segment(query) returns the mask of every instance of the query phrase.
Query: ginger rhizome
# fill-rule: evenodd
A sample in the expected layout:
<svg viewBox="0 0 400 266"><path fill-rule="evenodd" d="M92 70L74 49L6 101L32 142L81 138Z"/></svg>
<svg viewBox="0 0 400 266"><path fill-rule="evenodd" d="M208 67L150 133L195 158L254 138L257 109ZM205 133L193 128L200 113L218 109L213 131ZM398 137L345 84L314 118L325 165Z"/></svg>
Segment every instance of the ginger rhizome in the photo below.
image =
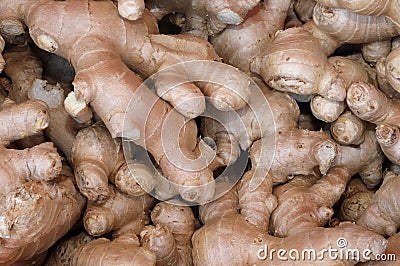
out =
<svg viewBox="0 0 400 266"><path fill-rule="evenodd" d="M170 13L179 12L185 14L185 22L183 25L182 31L187 34L200 37L207 39L209 35L213 35L218 33L224 29L228 25L237 25L242 23L248 11L253 9L261 1L257 0L242 0L236 1L232 0L224 1L219 0L215 1L208 0L204 1L194 0L180 0L176 1L168 0L164 1L156 0L146 1L146 6L155 16L159 20Z"/></svg>
<svg viewBox="0 0 400 266"><path fill-rule="evenodd" d="M132 20L136 20L142 17L145 9L145 5L144 0L118 0L118 11L121 16L127 19Z"/></svg>
<svg viewBox="0 0 400 266"><path fill-rule="evenodd" d="M287 94L281 92L273 91L261 82L258 82L259 87L270 106L272 113L272 118L268 113L261 117L266 121L259 121L256 113L248 107L239 110L237 115L233 115L229 112L225 112L221 114L220 118L225 129L216 123L212 123L212 119L205 119L206 123L203 133L207 136L215 140L217 147L217 157L222 162L222 166L229 161L224 158L233 158L238 157L231 152L239 150L239 146L244 150L252 145L251 152L258 156L264 156L267 151L274 150L274 156L270 158L262 158L264 164L270 164L275 183L285 182L289 176L301 174L306 175L314 173L314 167L319 167L320 173L326 173L331 166L337 154L337 144L324 132L297 129L300 112L296 102ZM262 110L263 101L260 101L260 97L254 94L250 99L249 106L256 110L259 108ZM275 144L269 143L267 139L275 136ZM297 158L293 161L291 158Z"/></svg>
<svg viewBox="0 0 400 266"><path fill-rule="evenodd" d="M159 70L173 64L193 59L220 60L208 42L186 36L169 36L157 34L157 26L153 17L145 11L143 18L135 21L123 20L119 15L116 7L110 1L96 1L92 2L72 0L64 1L50 1L46 0L33 2L32 1L2 1L0 15L11 12L27 25L30 35L39 48L56 54L69 60L75 69L74 92L78 103L83 102L80 108L74 108L74 101L68 103L73 106L65 106L67 110L75 110L71 115L76 115L87 103L103 121L113 137L123 136L123 120L130 100L139 97L144 104L144 110L138 110L141 115L134 114L131 124L145 129L140 131L140 135L136 142L143 145L153 156L167 178L177 185L184 186L179 191L183 198L190 201L199 201L210 198L213 193L212 184L203 190L197 186L213 182L211 170L206 167L196 172L180 169L172 163L166 153L171 151L161 150L161 129L169 126L186 124L179 138L175 140L174 147L180 146L186 156L193 158L199 157L195 151L197 146L196 129L194 122L186 123L186 119L161 100L148 89L144 88L135 96L135 90L141 83L141 79L128 69L130 65L145 78ZM177 87L173 90L181 90L186 96L191 91L196 90L194 99L202 98L200 91L192 82ZM49 17L65 17L64 22L48 24ZM195 116L202 112L202 110L186 110L189 117ZM101 26L94 28L83 26L94 23ZM79 21L82 26L77 28L75 21ZM112 88L103 84L113 84ZM179 107L179 102L171 104ZM143 116L148 119L143 123Z"/></svg>
<svg viewBox="0 0 400 266"><path fill-rule="evenodd" d="M51 182L47 182L39 180L28 182L24 184L12 192L8 193L0 207L1 211L1 231L0 263L9 264L21 260L26 260L49 249L56 241L66 234L80 217L84 207L85 201L81 194L76 190L74 183L74 178L71 169L65 166L59 176Z"/></svg>
<svg viewBox="0 0 400 266"><path fill-rule="evenodd" d="M71 249L69 256L65 257L64 259L71 263L67 265L108 265L112 264L123 265L128 265L133 263L140 265L156 265L156 257L153 252L146 248L140 246L139 238L135 235L130 233L116 236L112 240L102 237L89 242L74 240L67 240L64 245L71 245L76 244Z"/></svg>
<svg viewBox="0 0 400 266"><path fill-rule="evenodd" d="M195 219L190 207L184 206L176 206L163 202L158 204L152 209L151 218L153 225L144 227L146 228L140 233L142 246L148 248L156 254L157 265L193 265L192 259L191 238L195 230Z"/></svg>
<svg viewBox="0 0 400 266"><path fill-rule="evenodd" d="M386 172L384 178L383 184L379 188L374 195L369 204L356 222L356 223L382 235L393 236L397 231L400 225L400 218L397 209L400 199L397 192L397 185L400 181L399 176L391 172Z"/></svg>
<svg viewBox="0 0 400 266"><path fill-rule="evenodd" d="M385 0L380 1L362 0L355 1L345 0L337 0L333 1L327 0L319 0L317 1L330 6L344 8L352 12L362 14L374 16L385 16L391 19L398 29L400 30L400 18L399 13L400 7L399 3L395 1Z"/></svg>
<svg viewBox="0 0 400 266"><path fill-rule="evenodd" d="M89 201L83 217L83 222L86 230L90 235L97 236L101 236L111 231L120 230L124 231L128 230L138 234L148 222L148 212L153 206L155 199L145 192L143 195L135 197L123 194L110 184L108 188L109 194L108 199L101 203L97 203L92 201Z"/></svg>
<svg viewBox="0 0 400 266"><path fill-rule="evenodd" d="M347 169L338 167L329 170L327 174L318 179L318 176L301 176L297 177L285 184L274 188L273 192L278 200L278 206L271 215L270 231L273 235L281 237L286 237L308 229L320 227L326 224L331 218L334 212L332 208L335 203L339 200L346 187L347 182L350 180L351 176Z"/></svg>
<svg viewBox="0 0 400 266"><path fill-rule="evenodd" d="M384 158L375 137L373 132L367 131L363 137L363 141L361 145L357 146L338 146L338 154L331 168L323 177L315 176L299 176L285 184L274 188L274 194L278 199L278 208L272 213L270 229L272 234L282 237L288 236L306 229L318 227L325 225L331 218L334 213L333 209L333 205L338 201L345 190L347 184L352 176L358 173L366 184L371 187L378 185L382 177L382 164Z"/></svg>
<svg viewBox="0 0 400 266"><path fill-rule="evenodd" d="M364 134L366 127L366 125L364 121L360 119L351 112L347 111L339 116L335 122L331 123L330 129L332 136L336 141L338 143L344 145L357 145L361 144L364 140Z"/></svg>
<svg viewBox="0 0 400 266"><path fill-rule="evenodd" d="M329 243L336 243L338 237L342 237L349 241L345 249L357 249L361 250L368 248L372 250L372 254L382 254L386 247L386 241L383 237L364 228L350 223L343 223L334 228L314 228L297 233L285 238L277 238L267 234L267 230L261 226L269 219L269 214L262 210L259 217L253 225L253 219L248 219L247 214L238 214L238 203L245 193L255 193L257 189L252 192L247 188L242 191L242 195L238 197L238 193L234 189L218 200L201 207L200 211L201 217L205 225L195 232L192 239L193 247L193 258L195 265L226 264L235 263L241 265L255 264L256 265L269 263L271 259L267 250L266 254L262 251L267 245L268 250L281 248L287 250L295 249L300 250L307 248L311 248L319 252L330 245ZM269 198L270 193L263 193L258 196L257 201L267 204L271 202L271 198ZM326 265L337 265L339 261L326 258L321 261ZM274 265L287 265L287 261L273 260ZM345 265L354 265L356 261L348 260L339 262ZM266 255L266 260L260 260L258 254ZM271 188L272 180L264 181L269 183Z"/></svg>
<svg viewBox="0 0 400 266"><path fill-rule="evenodd" d="M361 215L370 203L373 197L375 191L368 189L366 185L358 178L353 178L347 185L346 189L342 195L342 199L338 213L339 218L343 221L347 221L356 222Z"/></svg>

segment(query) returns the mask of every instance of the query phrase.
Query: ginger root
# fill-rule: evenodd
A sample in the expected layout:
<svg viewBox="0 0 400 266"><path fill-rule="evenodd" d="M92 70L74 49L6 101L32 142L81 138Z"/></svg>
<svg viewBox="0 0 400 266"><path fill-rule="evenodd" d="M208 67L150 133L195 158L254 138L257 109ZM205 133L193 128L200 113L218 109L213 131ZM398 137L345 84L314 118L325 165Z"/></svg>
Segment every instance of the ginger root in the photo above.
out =
<svg viewBox="0 0 400 266"><path fill-rule="evenodd" d="M339 218L343 221L347 221L356 222L361 215L365 210L370 203L375 191L368 189L366 185L359 178L355 178L350 181L347 186L345 191L342 196L343 200L342 199L338 213Z"/></svg>
<svg viewBox="0 0 400 266"><path fill-rule="evenodd" d="M205 39L218 33L224 29L228 25L237 25L242 23L247 14L247 12L253 9L261 1L257 0L242 0L236 1L232 0L224 1L219 0L215 1L208 0L204 1L194 0L150 0L146 2L146 6L153 14L159 20L170 13L177 12L183 13L186 16L182 31L187 34Z"/></svg>
<svg viewBox="0 0 400 266"><path fill-rule="evenodd" d="M229 112L223 112L220 117L224 128L205 119L206 123L203 133L206 137L214 138L217 148L217 155L222 155L219 161L226 162L225 158L236 158L231 152L239 149L231 146L238 145L244 150L253 145L250 152L260 159L261 165L271 165L271 172L274 177L274 183L278 183L285 182L289 176L301 174L306 175L314 173L314 167L319 167L321 173L326 173L335 159L337 152L337 145L328 135L323 132L303 130L297 128L300 113L297 104L290 96L285 93L273 91L260 81L257 83L267 101L270 105L272 116L269 114L258 114L263 108L264 102L259 95L253 94L250 99L249 104L255 112L248 107L239 110L237 114L233 114ZM275 150L273 158L267 151ZM275 143L270 143L269 139L275 137ZM261 117L263 121L258 120ZM291 158L297 158L293 161Z"/></svg>
<svg viewBox="0 0 400 266"><path fill-rule="evenodd" d="M314 250L318 253L323 249L336 242L339 237L348 240L345 250L350 249L363 250L368 247L372 252L371 256L383 253L386 247L387 242L383 237L364 228L350 223L343 223L334 228L315 228L303 231L285 238L278 238L268 235L266 231L248 221L246 215L238 213L238 194L233 191L230 191L218 200L200 207L200 214L208 214L201 217L205 225L195 232L192 238L193 248L193 259L195 265L229 265L233 264L244 265L258 265L270 263L272 259L274 265L287 265L288 261L277 260L270 257L269 250L273 249L277 250L281 249L288 250L294 249L301 250L310 248ZM344 261L332 260L325 258L320 261L325 265L337 265L339 261L343 265L353 265L357 262L352 260ZM264 198L259 200L267 204L270 202L271 198L267 200L268 193L264 193ZM264 211L265 216L262 220L268 219L269 215ZM270 187L273 185L270 179ZM253 192L245 189L249 193ZM265 260L262 259L265 254Z"/></svg>
<svg viewBox="0 0 400 266"><path fill-rule="evenodd" d="M123 232L127 230L132 231L138 235L143 228L148 222L147 213L153 205L155 200L148 194L144 194L141 196L136 197L130 196L120 192L111 185L108 186L109 197L104 203L97 203L89 200L83 219L83 222L86 230L90 235L97 236L101 236L111 231L119 230Z"/></svg>
<svg viewBox="0 0 400 266"><path fill-rule="evenodd" d="M151 215L151 219L154 225L145 227L145 229L140 233L142 246L151 249L156 255L157 265L192 265L191 244L191 237L195 230L194 225L195 219L190 207L184 206L176 206L163 202L157 204L153 209Z"/></svg>
<svg viewBox="0 0 400 266"><path fill-rule="evenodd" d="M332 208L335 203L339 200L346 187L347 183L352 177L345 167L335 167L330 169L327 173L318 180L318 177L303 176L297 177L285 184L274 188L273 192L278 200L278 206L271 215L270 232L274 235L280 237L287 237L302 231L324 226L331 218L334 212Z"/></svg>
<svg viewBox="0 0 400 266"><path fill-rule="evenodd" d="M81 246L75 253L72 261L72 265L111 265L109 264L126 265L130 264L134 261L136 264L143 265L155 265L156 259L154 253L146 248L140 246L139 238L132 234L127 234L125 235L120 235L112 240L104 238L99 238Z"/></svg>
<svg viewBox="0 0 400 266"><path fill-rule="evenodd" d="M46 51L54 53L70 61L76 72L74 83L74 93L79 101L84 102L79 109L64 107L68 110L75 110L70 115L75 116L88 104L105 124L112 137L120 137L127 132L122 126L129 124L132 130L139 128L140 135L136 135L135 142L144 146L153 156L167 178L172 182L181 186L179 192L184 199L193 202L209 199L213 194L213 179L211 170L205 167L195 173L187 169L183 169L171 161L168 153L175 152L178 146L182 149L182 153L188 158L195 159L199 157L195 123L178 114L173 108L159 98L145 86L137 89L143 81L128 68L136 70L144 79L158 71L174 64L191 60L220 60L208 42L192 37L179 35L171 36L158 34L156 21L148 12L144 12L144 17L135 21L124 20L119 16L117 8L109 1L84 1L77 0L57 1L46 0L33 2L6 0L0 3L0 16L11 13L17 16L28 27L30 36L37 46ZM188 97L174 97L178 102L170 102L174 107L186 103L191 103L186 115L191 118L201 114L204 110L195 108L204 106L205 100L200 89L194 83L185 83L173 89L179 91L179 95ZM168 143L168 147L174 147L174 151L162 149L162 130L169 127L181 133L179 137L173 140L177 143ZM240 102L239 108L247 102L240 99L240 95L232 92L230 97L225 96L227 89L219 90L222 95L212 95L215 100L236 98L233 103ZM126 111L132 98L134 109L133 114L127 118ZM64 17L64 22L48 23L49 17ZM158 86L171 85L171 76L158 82ZM222 87L218 85L209 85L204 90L205 94ZM87 31L93 23L100 25L95 31ZM76 20L83 26L76 29ZM199 100L198 104L192 104L192 100ZM141 105L135 105L140 98ZM125 118L129 119L128 123L123 123ZM103 84L113 84L112 88ZM198 186L208 184L207 188Z"/></svg>
<svg viewBox="0 0 400 266"><path fill-rule="evenodd" d="M351 85L348 90L347 95L347 103L352 112L356 115L363 120L379 125L385 124L400 125L400 121L398 116L400 105L396 100L390 99L382 92L376 88L371 84L363 82L356 82Z"/></svg>
<svg viewBox="0 0 400 266"><path fill-rule="evenodd" d="M391 172L386 172L384 178L382 185L378 189L367 207L356 222L359 225L361 225L368 229L385 236L393 236L397 231L400 226L400 218L398 214L397 208L400 199L397 192L397 185L400 181L399 176Z"/></svg>
<svg viewBox="0 0 400 266"><path fill-rule="evenodd" d="M16 261L30 259L35 255L44 252L49 248L59 239L68 232L81 215L85 204L85 200L76 189L73 182L74 178L71 169L64 165L62 172L57 178L50 182L40 181L41 180L28 182L7 195L4 199L4 203L0 207L1 211L0 219L1 223L0 228L1 236L0 240L1 244L0 249L0 264L10 264Z"/></svg>

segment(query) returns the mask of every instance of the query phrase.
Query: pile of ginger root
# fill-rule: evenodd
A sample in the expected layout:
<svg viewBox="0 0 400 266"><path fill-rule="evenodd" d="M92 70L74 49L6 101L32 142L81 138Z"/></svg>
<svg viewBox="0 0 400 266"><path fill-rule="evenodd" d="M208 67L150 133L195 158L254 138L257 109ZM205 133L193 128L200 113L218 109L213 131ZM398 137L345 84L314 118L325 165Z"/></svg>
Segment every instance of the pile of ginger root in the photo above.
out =
<svg viewBox="0 0 400 266"><path fill-rule="evenodd" d="M388 0L214 0L0 0L0 265L358 265L400 265L400 167L400 2Z"/></svg>

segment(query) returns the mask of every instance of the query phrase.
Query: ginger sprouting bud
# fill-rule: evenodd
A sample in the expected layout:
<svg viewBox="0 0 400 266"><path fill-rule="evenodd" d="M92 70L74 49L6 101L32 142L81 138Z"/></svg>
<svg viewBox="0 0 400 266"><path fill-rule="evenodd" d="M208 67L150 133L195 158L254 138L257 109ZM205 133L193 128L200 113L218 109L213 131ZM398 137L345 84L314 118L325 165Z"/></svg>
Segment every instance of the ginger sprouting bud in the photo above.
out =
<svg viewBox="0 0 400 266"><path fill-rule="evenodd" d="M399 200L399 193L397 193L397 187L400 181L399 176L391 172L385 172L384 181L375 194L368 206L359 218L356 223L365 227L368 229L385 236L391 236L396 233L400 225L400 217L398 212Z"/></svg>
<svg viewBox="0 0 400 266"><path fill-rule="evenodd" d="M142 246L146 247L153 251L156 255L157 261L157 265L192 265L191 244L191 237L195 230L194 225L195 218L190 207L176 206L163 202L157 204L152 211L151 218L153 222L154 226L147 226L141 233L141 240Z"/></svg>
<svg viewBox="0 0 400 266"><path fill-rule="evenodd" d="M374 191L368 189L364 183L359 178L355 178L350 181L347 186L345 191L342 196L343 198L338 213L339 218L343 221L349 221L353 222L357 221L369 204L374 195Z"/></svg>
<svg viewBox="0 0 400 266"><path fill-rule="evenodd" d="M61 170L61 158L52 143L47 142L24 150L19 150L7 149L3 147L0 147L0 156L1 160L0 169L0 197L4 196L8 193L13 191L28 181L39 180L49 181L57 177Z"/></svg>
<svg viewBox="0 0 400 266"><path fill-rule="evenodd" d="M76 189L73 182L74 177L71 170L65 165L62 171L58 178L51 182L39 181L33 181L25 183L21 187L10 193L3 199L4 201L0 206L1 211L0 218L1 223L0 228L1 235L0 240L1 244L0 249L0 263L8 264L20 260L26 260L49 249L54 243L70 230L70 229L78 220L81 215L86 201Z"/></svg>
<svg viewBox="0 0 400 266"><path fill-rule="evenodd" d="M281 248L287 250L295 249L300 251L306 249L314 249L318 255L324 248L332 247L332 243L337 243L337 238L343 238L348 240L347 245L344 250L353 249L363 250L367 248L372 251L371 256L383 253L386 247L387 242L383 237L360 226L355 225L351 223L343 223L334 228L314 228L305 230L285 238L279 238L271 236L267 232L252 224L241 214L238 213L237 206L237 194L229 192L216 201L200 207L200 214L207 214L208 219L203 219L206 224L196 231L192 237L193 249L193 260L195 265L246 265L261 264L288 265L288 260L277 260L276 257L271 258L269 252L272 249L278 250ZM340 260L331 260L326 257L321 260L322 265L337 265ZM356 260L343 260L343 265L354 265ZM360 261L365 261L365 258L361 258Z"/></svg>
<svg viewBox="0 0 400 266"><path fill-rule="evenodd" d="M339 101L343 101L345 97L345 87L343 80L328 61L322 49L319 44L311 34L302 28L291 28L276 34L273 43L266 56L256 58L252 66L253 71L260 74L265 81L274 89L300 94L318 94L331 100ZM304 58L308 59L305 65Z"/></svg>
<svg viewBox="0 0 400 266"><path fill-rule="evenodd" d="M338 153L332 166L341 166L346 168L350 174L352 176L358 173L362 179L365 184L370 188L377 186L380 182L382 178L382 165L384 157L375 136L374 132L368 130L364 132L363 141L360 145L356 146L339 145L338 149Z"/></svg>
<svg viewBox="0 0 400 266"><path fill-rule="evenodd" d="M83 245L92 241L93 241L93 237L85 233L81 233L78 235L62 241L51 251L49 256L45 264L47 266L65 266L72 265L72 261L71 261L75 251Z"/></svg>
<svg viewBox="0 0 400 266"><path fill-rule="evenodd" d="M390 99L382 92L377 89L371 84L363 82L356 82L351 85L348 90L347 97L347 103L352 112L356 115L363 120L379 125L385 124L400 125L400 122L398 114L399 113L400 105L396 100Z"/></svg>
<svg viewBox="0 0 400 266"><path fill-rule="evenodd" d="M339 200L346 187L347 183L351 177L346 168L341 167L337 167L329 170L327 174L322 177L318 180L318 177L303 176L297 177L285 184L274 188L273 194L278 198L278 206L272 214L271 218L270 231L273 235L281 237L286 237L302 231L323 226L330 220L334 212L332 208L335 203Z"/></svg>
<svg viewBox="0 0 400 266"><path fill-rule="evenodd" d="M350 111L346 111L346 112L339 116L337 120L332 123L330 129L332 136L336 141L338 143L344 145L360 145L364 140L364 134L366 127L366 125L364 121L360 119L352 113Z"/></svg>
<svg viewBox="0 0 400 266"><path fill-rule="evenodd" d="M252 10L261 1L257 0L243 0L235 1L231 0L225 1L220 0L216 1L206 0L207 1L191 0L179 0L175 1L169 0L164 1L156 0L146 1L146 6L153 14L159 20L169 13L178 12L182 13L186 16L182 31L187 34L199 37L206 39L210 36L214 35L221 31L228 25L237 25L242 23L248 11Z"/></svg>
<svg viewBox="0 0 400 266"><path fill-rule="evenodd" d="M111 185L108 186L109 198L104 203L100 204L95 202L89 201L83 219L85 228L90 235L96 236L100 236L106 233L120 229L123 230L123 227L126 226L133 230L132 225L137 226L134 228L135 234L139 234L141 230L147 222L147 213L154 204L154 198L147 194L137 197L129 196L120 192Z"/></svg>
<svg viewBox="0 0 400 266"><path fill-rule="evenodd" d="M362 48L362 55L366 62L374 64L381 58L386 58L387 56L390 52L392 48L391 41L389 40L383 40L385 41L381 41L364 44Z"/></svg>

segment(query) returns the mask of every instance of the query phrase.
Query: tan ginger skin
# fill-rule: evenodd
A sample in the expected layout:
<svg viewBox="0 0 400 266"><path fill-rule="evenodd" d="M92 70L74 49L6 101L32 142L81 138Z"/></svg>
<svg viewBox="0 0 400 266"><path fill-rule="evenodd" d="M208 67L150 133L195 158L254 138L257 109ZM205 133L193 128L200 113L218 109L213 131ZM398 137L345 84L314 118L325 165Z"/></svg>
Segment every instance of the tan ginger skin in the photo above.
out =
<svg viewBox="0 0 400 266"><path fill-rule="evenodd" d="M384 157L372 131L366 131L363 143L359 146L338 146L338 154L329 171L322 178L304 176L298 177L291 181L278 187L274 188L274 194L278 199L278 206L272 214L271 219L270 229L273 234L280 237L285 237L305 229L318 227L324 225L329 221L333 214L333 205L338 201L345 190L347 184L352 176L358 173L366 184L371 187L378 185L382 177L382 165Z"/></svg>
<svg viewBox="0 0 400 266"><path fill-rule="evenodd" d="M192 37L184 36L167 36L158 34L155 20L146 13L143 18L135 21L122 20L113 4L107 1L99 1L91 2L89 11L87 1L74 0L64 1L55 1L43 0L34 2L22 0L23 1L2 1L0 15L10 12L26 23L33 41L42 49L54 53L71 61L76 73L74 84L76 97L90 105L103 121L113 137L121 136L123 131L122 124L126 108L137 87L141 84L141 79L134 75L124 63L137 69L139 73L145 77L149 76L160 69L179 62L195 59L220 60L209 43ZM166 127L168 123L184 124L185 119L164 102L160 100L149 89L143 89L140 97L143 103L154 103L151 110L147 110L148 115L134 116L132 123L146 130L146 135L142 130L137 143L146 143L146 148L153 156L162 169L165 176L175 184L193 187L180 189L180 193L184 199L191 201L198 201L211 197L213 192L212 188L206 191L196 187L213 181L211 170L205 168L195 173L176 168L168 159L167 153L172 151L160 150L161 144L161 128ZM189 122L181 130L182 134L179 139L183 154L191 158L197 158L196 149L197 142L195 122ZM194 89L194 84L184 84L176 89L182 89L185 93ZM63 17L64 21L48 24L49 17ZM99 58L103 58L103 61L93 64ZM94 23L101 26L95 27L88 27ZM113 84L112 88L102 84ZM147 122L142 121L143 116L147 118ZM227 90L221 90L224 95ZM72 12L65 12L68 8ZM111 88L113 93L108 93ZM126 33L121 36L120 32ZM193 114L192 110L187 111ZM79 20L79 24L74 23ZM147 105L145 109L151 107Z"/></svg>
<svg viewBox="0 0 400 266"><path fill-rule="evenodd" d="M400 181L399 176L391 172L386 172L385 174L383 183L376 192L368 206L356 222L359 225L361 225L368 229L385 236L393 236L397 231L400 225L400 218L398 214L398 206L400 198L398 197L397 188L399 181Z"/></svg>
<svg viewBox="0 0 400 266"><path fill-rule="evenodd" d="M104 202L109 196L108 184L109 176L121 166L124 162L124 157L122 153L122 147L117 139L112 139L110 134L103 123L97 123L79 131L72 146L71 156L71 160L74 168L75 176L77 180L77 184L82 194L92 201Z"/></svg>
<svg viewBox="0 0 400 266"><path fill-rule="evenodd" d="M359 62L355 59L345 57L337 56L333 56L328 58L328 62L333 66L335 70L340 76L344 80L344 85L346 89L354 82L360 81L371 82L373 81L369 73L370 70L366 64ZM346 108L345 101L334 101L323 97L319 95L315 95L311 100L310 105L313 115L320 120L327 122L333 122L337 120L340 115Z"/></svg>
<svg viewBox="0 0 400 266"><path fill-rule="evenodd" d="M247 73L254 73L260 76L271 86L275 89L293 92L299 94L311 94L316 93L332 100L341 101L345 98L345 91L342 80L326 61L326 56L332 54L342 43L363 43L389 39L398 34L392 22L384 17L374 17L349 13L344 11L328 9L317 5L313 11L320 15L314 17L315 22L307 22L302 29L291 28L275 34L279 30L283 29L287 11L291 1L269 1L263 3L260 7L253 9L242 24L238 26L228 26L224 31L212 38L213 45L216 50L226 62L237 67ZM335 21L342 21L346 21L346 29L342 28L343 24L338 25ZM301 70L295 66L301 63ZM251 34L255 31L264 34ZM296 52L290 53L291 49L296 49ZM316 73L320 73L318 77L312 76ZM306 64L309 70L303 69ZM302 47L297 47L300 43Z"/></svg>
<svg viewBox="0 0 400 266"><path fill-rule="evenodd" d="M67 257L68 264L63 265L131 265L133 261L136 265L156 265L156 258L153 252L146 248L140 247L140 243L138 238L135 234L129 233L122 235L118 235L111 240L106 238L99 238L80 245L79 240L76 248L73 248L70 252L70 257Z"/></svg>
<svg viewBox="0 0 400 266"><path fill-rule="evenodd" d="M373 42L365 44L362 46L362 50L363 58L368 62L374 64L381 58L386 58L389 53L391 52L392 48L391 41L389 40L385 40L383 41Z"/></svg>
<svg viewBox="0 0 400 266"><path fill-rule="evenodd" d="M225 1L221 0L214 1L210 0L178 0L174 1L170 0L163 1L157 0L146 1L146 6L159 21L166 15L173 12L179 12L185 14L185 22L183 26L183 32L189 35L200 37L206 39L211 36L220 32L228 25L237 25L242 23L248 11L252 10L260 1L258 0L240 0L236 1L232 0Z"/></svg>
<svg viewBox="0 0 400 266"><path fill-rule="evenodd" d="M286 237L308 229L324 226L331 218L334 212L332 208L335 203L339 200L341 195L344 191L351 176L346 168L337 167L329 170L327 174L318 179L318 176L301 176L297 177L285 184L274 188L273 192L278 200L278 206L272 214L270 224L270 232L274 235L280 237Z"/></svg>
<svg viewBox="0 0 400 266"><path fill-rule="evenodd" d="M101 236L111 231L120 230L125 230L128 228L138 235L148 221L147 213L154 204L155 199L148 194L147 193L141 196L136 197L130 196L120 192L111 185L110 184L108 189L110 193L109 197L104 203L98 203L89 201L83 218L83 221L86 231L93 236Z"/></svg>
<svg viewBox="0 0 400 266"><path fill-rule="evenodd" d="M84 198L76 189L73 182L74 177L70 168L64 167L61 173L55 180L50 182L38 181L27 182L13 192L8 194L2 207L1 214L1 230L0 264L10 264L16 261L27 260L47 250L59 239L70 230L81 215L85 204Z"/></svg>
<svg viewBox="0 0 400 266"><path fill-rule="evenodd" d="M259 121L255 115L248 107L241 109L238 113L240 119L231 119L238 117L225 112L226 117L220 117L226 128L222 128L214 123L206 123L203 134L214 139L221 155L221 161L226 163L225 158L236 157L230 153L236 149L231 147L238 144L244 150L253 145L258 147L250 148L256 157L262 156L262 154L258 154L261 150L268 151L274 149L274 158L264 158L264 163L272 159L271 164L271 171L275 183L285 182L289 176L300 174L307 175L313 173L317 165L322 173L326 173L335 159L337 152L337 145L328 135L322 132L297 129L300 112L296 103L288 94L270 90L263 82L258 82L259 87L268 101L272 112L272 118L268 113L261 116L265 121ZM257 111L259 104L264 104L264 101L250 97L249 105ZM263 136L271 136L275 136L275 145L263 140ZM230 135L219 135L220 131L230 134L232 140L230 145L225 145ZM260 110L264 110L261 106Z"/></svg>
<svg viewBox="0 0 400 266"><path fill-rule="evenodd" d="M73 254L77 248L93 240L93 237L85 233L81 233L78 235L62 241L53 248L48 257L45 264L48 266L71 265L72 261Z"/></svg>
<svg viewBox="0 0 400 266"><path fill-rule="evenodd" d="M295 0L294 2L293 0L294 10L296 14L303 23L304 21L304 23L309 21L312 20L313 11L314 5L315 7L316 1L314 0Z"/></svg>
<svg viewBox="0 0 400 266"><path fill-rule="evenodd" d="M5 52L3 56L6 62L6 65L4 69L4 73L12 80L12 90L10 90L9 97L13 100L17 102L21 102L25 101L29 99L28 95L33 86L36 79L41 79L43 70L42 65L40 61L32 52L28 46L23 47L13 47Z"/></svg>
<svg viewBox="0 0 400 266"><path fill-rule="evenodd" d="M343 223L334 228L315 228L284 238L277 238L269 235L263 225L268 224L269 214L265 209L257 219L248 220L247 214L239 214L237 186L223 197L200 208L200 215L205 225L195 232L192 239L193 247L193 259L195 265L264 265L270 263L270 256L265 260L259 259L258 254L259 250L268 247L268 254L271 249L277 250L281 248L287 250L295 249L300 250L311 248L318 251L328 247L332 243L336 243L338 238L342 237L348 240L348 249L355 249L362 250L366 248L371 249L373 254L382 254L386 247L386 240L381 236L351 223ZM253 207L269 205L274 199L270 197L270 193L264 193L255 198L261 204L248 204ZM304 261L285 261L277 260L276 255L272 261L274 265L304 265ZM338 265L338 260L331 261L327 258L322 262L326 265ZM356 265L355 261L340 261L341 265ZM266 177L268 185L270 192L272 189L272 182L271 177ZM249 194L258 193L258 189L251 192L246 188L241 192ZM251 221L257 221L254 225ZM311 265L308 260L307 265Z"/></svg>
<svg viewBox="0 0 400 266"><path fill-rule="evenodd" d="M37 180L51 180L59 175L61 168L61 159L52 143L44 143L27 149L21 150L8 149L3 147L13 141L36 134L48 126L49 122L48 108L46 104L41 101L33 100L26 101L18 104L8 99L0 106L0 141L4 146L0 146L1 160L1 175L0 182L1 186L0 193L3 196L19 187L28 181Z"/></svg>
<svg viewBox="0 0 400 266"><path fill-rule="evenodd" d="M336 1L328 0L316 0L325 5L333 7L344 8L352 12L362 14L374 16L385 16L391 19L396 25L400 30L400 17L399 15L400 11L400 7L399 3L395 1L385 0L376 1L368 0L359 0L355 1L347 0L334 0Z"/></svg>
<svg viewBox="0 0 400 266"><path fill-rule="evenodd" d="M400 120L398 115L400 107L400 104L396 100L390 99L382 92L373 85L368 83L362 82L356 82L351 85L348 90L347 95L347 103L352 112L356 115L363 120L379 125L385 124L400 125Z"/></svg>
<svg viewBox="0 0 400 266"><path fill-rule="evenodd" d="M364 140L364 133L366 129L366 123L351 112L351 111L347 111L339 116L337 120L332 123L330 129L332 136L336 141L338 143L344 145L360 145Z"/></svg>
<svg viewBox="0 0 400 266"><path fill-rule="evenodd" d="M190 207L184 206L177 206L169 204L165 202L161 202L154 207L151 214L151 218L154 225L146 227L141 233L141 242L143 247L146 247L153 251L156 255L157 265L193 265L191 251L192 253L191 238L195 230L195 218Z"/></svg>
<svg viewBox="0 0 400 266"><path fill-rule="evenodd" d="M338 212L338 217L343 221L349 221L354 222L358 220L358 219L367 207L371 201L374 195L375 191L368 189L366 185L358 178L353 178L347 185L346 189L342 195L342 200Z"/></svg>

